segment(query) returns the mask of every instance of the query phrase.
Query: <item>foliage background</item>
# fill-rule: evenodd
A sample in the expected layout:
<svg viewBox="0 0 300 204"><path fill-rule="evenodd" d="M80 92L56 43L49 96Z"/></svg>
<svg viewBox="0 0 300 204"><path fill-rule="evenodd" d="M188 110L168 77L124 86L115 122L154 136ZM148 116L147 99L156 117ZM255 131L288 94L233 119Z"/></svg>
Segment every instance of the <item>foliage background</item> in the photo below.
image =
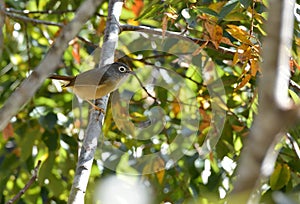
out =
<svg viewBox="0 0 300 204"><path fill-rule="evenodd" d="M214 0L192 1L173 0L165 1L155 0L151 1L127 0L121 16L121 24L144 25L161 29L163 36L166 30L185 34L198 39L201 46L211 58L213 63L213 71L207 71L219 74L224 84L227 101L221 108L227 113L225 126L220 139L214 150L204 158L199 156L198 151L203 142L210 127L211 111L211 103L207 88L201 77L192 74L193 65L181 66L177 58L150 50L131 54L124 59L134 69L159 62L163 67L169 67L185 78L195 91L199 105L199 112L202 119L199 125L199 135L188 154L181 158L174 167L152 174L143 176L144 181L149 182L155 196L155 203L169 202L180 203L191 201L216 203L224 198L232 188L235 167L238 160L240 151L249 132L254 116L257 112L257 91L256 82L260 76L259 62L261 62L261 41L266 34L263 26L267 17L267 1L259 0L255 1L245 0L220 1ZM73 178L78 154L78 145L82 139L84 123L78 116L80 109L73 110L73 95L65 91L58 93L58 86L47 80L34 97L13 119L0 135L0 203L6 202L20 191L31 177L31 172L38 160L42 160L37 182L23 195L19 203L46 203L50 202L63 203L67 201ZM37 66L55 39L63 25L71 20L81 1L77 0L71 1L15 1L7 0L4 5L8 8L2 29L3 41L0 76L0 104L2 104L34 67ZM276 147L279 151L275 169L270 179L263 183L262 200L272 203L272 193L278 190L292 195L299 190L300 184L299 174L300 166L295 144L299 144L299 128L290 130L290 137L285 137ZM89 68L88 59L97 45L101 44L106 19L108 3L105 2L94 17L88 21L86 25L72 42L62 58L62 63L57 72L60 74L75 75ZM176 132L167 127L157 137L158 143L136 141L119 131L112 120L111 111L108 109L105 121L104 133L110 142L129 152L139 146L146 145L144 152L159 151L162 146L176 136ZM158 103L148 104L142 91L135 94L130 105L131 120L137 123L148 121L144 115L145 105L149 109ZM162 102L161 106L169 116L171 124L177 124L181 117L176 103L167 102L166 98L174 100L165 89L155 88L156 98ZM295 21L291 68L293 73L292 80L299 82L299 47L300 41L299 22ZM116 173L104 168L100 170L94 162L86 197L87 203L91 202L95 181ZM291 86L290 93L295 102L299 102L297 87ZM125 164L120 162L120 168L127 168ZM118 52L131 52L125 48ZM54 25L45 25L51 21ZM237 52L239 48L243 53ZM227 52L222 48L228 48Z"/></svg>

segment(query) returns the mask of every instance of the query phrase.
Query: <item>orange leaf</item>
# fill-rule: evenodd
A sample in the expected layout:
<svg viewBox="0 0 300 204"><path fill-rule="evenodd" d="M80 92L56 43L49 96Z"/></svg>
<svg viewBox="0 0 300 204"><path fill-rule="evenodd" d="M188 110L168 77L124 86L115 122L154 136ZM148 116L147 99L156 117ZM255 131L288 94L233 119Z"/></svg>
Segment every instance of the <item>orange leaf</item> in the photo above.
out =
<svg viewBox="0 0 300 204"><path fill-rule="evenodd" d="M207 113L204 109L200 108L199 111L202 118L203 118L201 124L200 122L199 130L201 130L201 131L210 126L211 124L211 116L207 114Z"/></svg>
<svg viewBox="0 0 300 204"><path fill-rule="evenodd" d="M3 136L4 140L8 140L9 138L13 137L14 133L13 127L11 123L8 123L6 127L4 128L2 134L3 132Z"/></svg>
<svg viewBox="0 0 300 204"><path fill-rule="evenodd" d="M290 61L290 68L293 72L294 71L294 67L296 67L299 71L300 69L300 65L294 60L296 59L291 58Z"/></svg>
<svg viewBox="0 0 300 204"><path fill-rule="evenodd" d="M156 172L156 176L160 184L162 184L165 172L165 170L161 170L161 171Z"/></svg>
<svg viewBox="0 0 300 204"><path fill-rule="evenodd" d="M167 29L168 21L168 17L165 15L162 20L162 38L165 38L165 34Z"/></svg>
<svg viewBox="0 0 300 204"><path fill-rule="evenodd" d="M80 53L79 55L80 51L80 46L78 42L76 40L72 45L73 49L72 50L72 55L74 58L76 62L80 64L81 60L80 57Z"/></svg>
<svg viewBox="0 0 300 204"><path fill-rule="evenodd" d="M218 26L220 25L215 25L211 38L212 38L212 42L213 42L216 48L218 48L223 36L223 31L222 27Z"/></svg>
<svg viewBox="0 0 300 204"><path fill-rule="evenodd" d="M206 30L209 34L210 38L210 41L213 43L216 48L218 48L221 41L223 37L223 31L222 27L221 27L218 25L210 23L207 20L204 24Z"/></svg>
<svg viewBox="0 0 300 204"><path fill-rule="evenodd" d="M243 78L241 82L239 84L235 89L235 91L241 89L243 87L249 82L251 78L251 74L246 74Z"/></svg>
<svg viewBox="0 0 300 204"><path fill-rule="evenodd" d="M180 112L180 106L179 101L175 99L172 104L172 111L174 114L176 118L177 116Z"/></svg>
<svg viewBox="0 0 300 204"><path fill-rule="evenodd" d="M165 172L164 168L165 162L160 158L156 158L158 159L155 159L152 169L156 174L156 176L160 184L164 181L163 180Z"/></svg>
<svg viewBox="0 0 300 204"><path fill-rule="evenodd" d="M142 10L144 6L143 0L135 0L132 6L132 8L131 8L136 17L138 17Z"/></svg>
<svg viewBox="0 0 300 204"><path fill-rule="evenodd" d="M255 78L257 71L260 71L260 69L258 61L255 59L251 60L250 61L251 75L252 76L254 76Z"/></svg>
<svg viewBox="0 0 300 204"><path fill-rule="evenodd" d="M232 61L233 65L236 65L238 63L239 59L239 55L238 48L235 53L233 59L233 63Z"/></svg>
<svg viewBox="0 0 300 204"><path fill-rule="evenodd" d="M97 36L101 36L104 32L106 24L106 19L105 18L101 18L99 23L98 24L98 28L97 26L96 32Z"/></svg>
<svg viewBox="0 0 300 204"><path fill-rule="evenodd" d="M208 43L210 41L207 41L205 42L195 50L192 54L192 56L195 56L199 54Z"/></svg>
<svg viewBox="0 0 300 204"><path fill-rule="evenodd" d="M222 43L232 46L234 46L234 43L233 45L229 38L225 37L222 37L221 42Z"/></svg>
<svg viewBox="0 0 300 204"><path fill-rule="evenodd" d="M245 127L244 126L232 125L232 129L237 132L241 132Z"/></svg>

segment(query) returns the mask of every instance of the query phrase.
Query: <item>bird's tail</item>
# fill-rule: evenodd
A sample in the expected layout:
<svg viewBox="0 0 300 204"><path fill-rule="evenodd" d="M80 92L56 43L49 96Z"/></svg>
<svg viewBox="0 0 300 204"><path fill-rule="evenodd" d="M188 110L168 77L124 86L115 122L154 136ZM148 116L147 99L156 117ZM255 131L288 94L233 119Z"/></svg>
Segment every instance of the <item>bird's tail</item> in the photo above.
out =
<svg viewBox="0 0 300 204"><path fill-rule="evenodd" d="M75 78L71 76L54 75L52 75L47 78L53 79L66 81L70 82Z"/></svg>

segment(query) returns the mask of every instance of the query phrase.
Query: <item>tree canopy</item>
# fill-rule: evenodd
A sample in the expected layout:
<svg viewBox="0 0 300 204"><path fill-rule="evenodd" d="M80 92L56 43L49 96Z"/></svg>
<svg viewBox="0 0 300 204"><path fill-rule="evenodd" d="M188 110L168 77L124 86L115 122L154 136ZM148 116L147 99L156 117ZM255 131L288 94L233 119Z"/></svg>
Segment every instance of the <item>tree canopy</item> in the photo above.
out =
<svg viewBox="0 0 300 204"><path fill-rule="evenodd" d="M110 176L128 174L139 178L151 194L154 203L223 203L232 190L237 177L236 172L242 149L248 137L259 106L258 100L259 94L257 82L262 79L261 63L265 61L262 57L264 39L268 38L265 27L268 17L268 0L233 0L229 1L217 0L126 0L121 8L122 12L117 23L120 31L114 60L126 63L135 71L138 78L131 76L116 92L112 93L106 110L103 125L90 175L85 198L86 203L92 202L97 183ZM30 182L29 187L19 199L18 203L67 203L75 173L78 157L89 118L90 109L87 103L79 99L70 91L61 87L61 82L45 79L34 95L10 120L0 134L0 203L8 202ZM0 108L18 88L22 82L28 78L40 64L65 28L73 19L77 10L85 1L78 0L58 1L32 0L24 1L0 0L0 68ZM270 176L261 180L256 189L261 202L272 203L281 203L275 195L282 193L289 202L299 203L300 171L299 126L295 126L283 133L272 149L275 156L269 166ZM104 33L108 20L109 2L103 1L91 18L87 20L60 57L60 61L54 73L73 76L97 66L104 43ZM286 66L290 68L291 75L288 93L295 105L299 104L300 48L299 6L297 1L294 11L295 16L290 62ZM274 125L270 119L270 128ZM40 159L40 166L35 167Z"/></svg>

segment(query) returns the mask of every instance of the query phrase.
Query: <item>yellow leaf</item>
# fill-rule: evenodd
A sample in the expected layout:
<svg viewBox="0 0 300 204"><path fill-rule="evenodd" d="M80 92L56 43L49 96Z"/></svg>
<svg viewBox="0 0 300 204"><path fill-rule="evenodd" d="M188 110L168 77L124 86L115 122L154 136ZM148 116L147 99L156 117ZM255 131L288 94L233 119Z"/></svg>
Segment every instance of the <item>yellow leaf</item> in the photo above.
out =
<svg viewBox="0 0 300 204"><path fill-rule="evenodd" d="M212 9L213 10L218 13L220 12L226 3L226 1L223 1L215 3L209 5L208 8Z"/></svg>
<svg viewBox="0 0 300 204"><path fill-rule="evenodd" d="M286 164L277 164L272 175L270 177L270 185L272 190L279 190L284 187L284 186L288 184L291 175L289 166Z"/></svg>
<svg viewBox="0 0 300 204"><path fill-rule="evenodd" d="M250 66L251 76L254 76L255 77L257 73L257 71L260 71L260 69L258 61L255 59L251 60L250 61Z"/></svg>
<svg viewBox="0 0 300 204"><path fill-rule="evenodd" d="M241 89L243 87L249 82L251 78L251 74L246 74L243 78L241 82L239 84L235 89L235 91Z"/></svg>
<svg viewBox="0 0 300 204"><path fill-rule="evenodd" d="M237 50L234 55L233 59L233 63L232 61L233 65L236 65L238 63L239 59L239 55L238 50Z"/></svg>
<svg viewBox="0 0 300 204"><path fill-rule="evenodd" d="M249 33L245 31L241 28L239 26L233 25L226 25L230 28L225 30L227 30L228 34L229 33L235 38L239 41L246 44L251 45L252 45L252 43L249 39L250 37Z"/></svg>

